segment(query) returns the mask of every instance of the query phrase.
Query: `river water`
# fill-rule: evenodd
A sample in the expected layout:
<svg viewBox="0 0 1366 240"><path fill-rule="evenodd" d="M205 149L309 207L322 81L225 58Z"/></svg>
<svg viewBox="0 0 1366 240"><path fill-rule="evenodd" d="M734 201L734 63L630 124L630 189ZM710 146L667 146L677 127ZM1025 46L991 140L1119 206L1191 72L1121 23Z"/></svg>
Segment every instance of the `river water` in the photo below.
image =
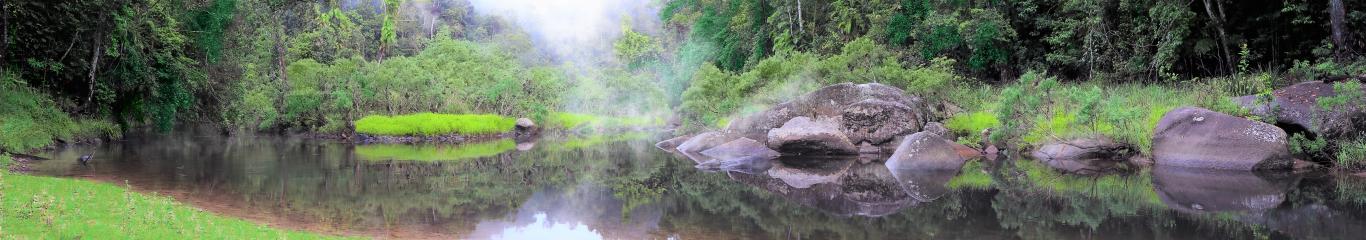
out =
<svg viewBox="0 0 1366 240"><path fill-rule="evenodd" d="M211 133L181 133L173 134L132 133L123 141L103 145L60 148L44 155L54 159L32 163L36 174L81 178L124 184L140 191L170 196L202 209L285 228L379 238L534 239L1156 239L1362 239L1366 231L1366 178L1334 175L1326 173L1259 174L1160 168L1131 174L1096 177L1061 175L1029 160L975 161L959 172L921 172L889 169L879 162L865 163L855 159L782 159L752 171L723 173L696 170L694 161L652 147L661 136L646 133L582 136L549 136L532 143L516 143L511 140L462 145L362 145L297 137L258 135L223 136ZM75 159L84 154L94 155L90 165L79 164Z"/></svg>

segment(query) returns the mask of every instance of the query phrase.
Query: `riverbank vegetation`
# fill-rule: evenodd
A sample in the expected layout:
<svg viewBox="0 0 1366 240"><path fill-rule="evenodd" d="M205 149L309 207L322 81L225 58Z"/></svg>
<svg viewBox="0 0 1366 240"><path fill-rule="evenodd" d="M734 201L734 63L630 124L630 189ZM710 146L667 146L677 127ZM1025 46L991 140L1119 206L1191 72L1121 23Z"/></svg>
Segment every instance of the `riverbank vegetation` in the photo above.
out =
<svg viewBox="0 0 1366 240"><path fill-rule="evenodd" d="M244 220L223 217L184 205L168 197L141 194L115 185L81 180L19 175L0 173L0 212L0 236L6 239L47 238L101 238L106 237L162 239L190 236L209 236L238 239L320 239L333 237L304 232L279 230Z"/></svg>
<svg viewBox="0 0 1366 240"><path fill-rule="evenodd" d="M1272 123L1277 120L1254 116L1230 99L1240 96L1269 94L1272 90L1302 81L1319 80L1350 82L1366 79L1361 49L1366 49L1360 15L1362 8L1303 1L1267 2L1262 5L1233 4L1226 1L1146 1L1126 3L1071 1L996 2L885 1L856 3L847 1L812 3L748 1L716 2L680 0L668 2L660 15L676 38L681 38L675 63L686 64L688 59L705 58L687 83L679 107L686 129L722 128L726 119L760 110L783 100L770 95L792 96L835 82L876 82L899 87L932 103L948 103L960 108L946 113L946 125L959 134L961 143L980 144L982 130L991 128L994 142L1011 142L1029 146L1060 139L1089 136L1107 136L1148 153L1154 124L1166 111L1183 106L1197 106ZM1333 139L1331 145L1351 146L1351 139ZM1366 4L1358 1L1345 1L1347 6Z"/></svg>

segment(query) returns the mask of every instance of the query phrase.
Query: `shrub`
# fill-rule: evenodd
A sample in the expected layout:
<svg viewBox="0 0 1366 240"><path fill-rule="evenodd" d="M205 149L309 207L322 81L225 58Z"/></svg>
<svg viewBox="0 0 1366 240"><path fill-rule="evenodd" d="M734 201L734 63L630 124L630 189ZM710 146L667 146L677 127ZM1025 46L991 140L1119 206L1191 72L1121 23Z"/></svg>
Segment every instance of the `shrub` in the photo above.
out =
<svg viewBox="0 0 1366 240"><path fill-rule="evenodd" d="M367 116L355 122L355 130L359 133L392 136L430 136L451 134L472 135L504 133L513 130L516 123L515 119L497 115L462 115L427 113L396 116Z"/></svg>

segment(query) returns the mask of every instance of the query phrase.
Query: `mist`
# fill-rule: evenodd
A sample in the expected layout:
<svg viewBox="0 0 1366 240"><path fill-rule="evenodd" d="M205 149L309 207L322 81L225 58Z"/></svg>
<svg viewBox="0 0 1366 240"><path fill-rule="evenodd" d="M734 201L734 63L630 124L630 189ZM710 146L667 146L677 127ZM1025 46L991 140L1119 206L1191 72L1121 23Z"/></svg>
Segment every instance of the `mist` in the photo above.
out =
<svg viewBox="0 0 1366 240"><path fill-rule="evenodd" d="M529 34L538 49L546 52L557 58L557 62L571 62L577 65L596 65L607 59L612 58L612 42L622 35L621 26L624 21L628 21L636 31L651 33L658 32L659 22L657 18L659 7L649 1L631 0L470 0L477 14L501 17L514 23Z"/></svg>

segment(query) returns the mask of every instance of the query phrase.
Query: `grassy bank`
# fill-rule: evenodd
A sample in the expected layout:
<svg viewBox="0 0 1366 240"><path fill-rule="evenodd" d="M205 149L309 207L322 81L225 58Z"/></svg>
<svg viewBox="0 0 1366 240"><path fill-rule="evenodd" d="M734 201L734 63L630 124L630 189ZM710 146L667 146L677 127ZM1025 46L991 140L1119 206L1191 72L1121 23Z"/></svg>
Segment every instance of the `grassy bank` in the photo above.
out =
<svg viewBox="0 0 1366 240"><path fill-rule="evenodd" d="M217 216L179 203L168 197L142 195L111 184L90 182L81 180L19 175L3 175L0 179L0 195L0 208L0 239L102 239L107 238L130 239L175 239L190 236L226 239L319 239L330 237L301 232L280 230L243 220Z"/></svg>
<svg viewBox="0 0 1366 240"><path fill-rule="evenodd" d="M28 87L20 86L9 83L9 77L5 77L4 81L0 81L0 134L0 151L18 152L50 145L56 140L71 142L84 139L108 137L117 138L121 133L118 126L106 120L82 119L75 119L60 110L54 102L44 95Z"/></svg>
<svg viewBox="0 0 1366 240"><path fill-rule="evenodd" d="M998 88L984 87L955 90L948 99L967 108L965 113L956 115L946 120L945 125L962 136L959 141L970 145L980 141L982 129L993 128L992 140L1020 143L1035 146L1051 141L1090 136L1105 136L1133 146L1146 153L1150 150L1152 132L1158 120L1168 111L1183 106L1196 106L1240 116L1247 115L1230 97L1261 91L1265 76L1222 79L1195 80L1173 84L1103 84L1094 82L1064 83L1053 77L1040 73L1025 73L1018 82Z"/></svg>
<svg viewBox="0 0 1366 240"><path fill-rule="evenodd" d="M416 114L393 116L367 116L355 122L355 129L357 133L392 136L430 136L454 134L465 135L477 135L502 133L514 130L516 119L497 115L460 115L450 114L420 113Z"/></svg>

